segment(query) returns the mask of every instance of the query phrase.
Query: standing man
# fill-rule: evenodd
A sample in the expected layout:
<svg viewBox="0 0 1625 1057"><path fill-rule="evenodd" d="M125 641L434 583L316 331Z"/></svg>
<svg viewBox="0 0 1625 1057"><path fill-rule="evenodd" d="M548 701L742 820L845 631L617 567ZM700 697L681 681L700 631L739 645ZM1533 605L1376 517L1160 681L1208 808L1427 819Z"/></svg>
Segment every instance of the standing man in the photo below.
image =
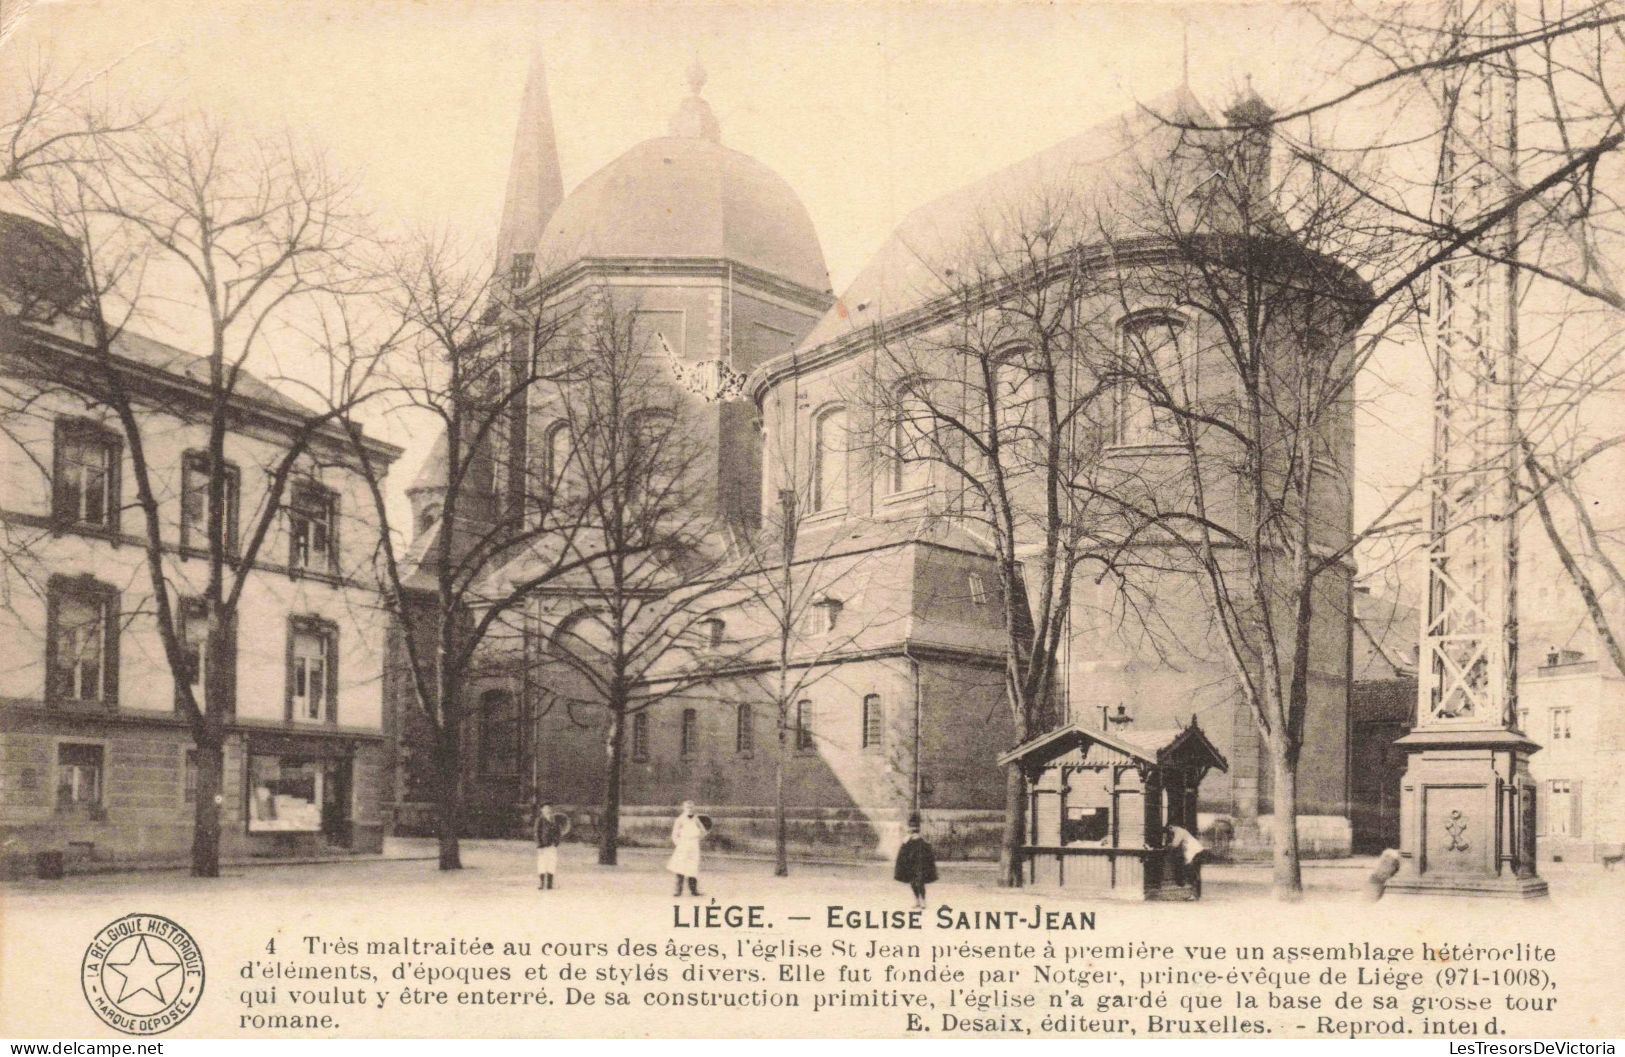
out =
<svg viewBox="0 0 1625 1057"><path fill-rule="evenodd" d="M1201 868L1208 855L1206 848L1196 837L1183 827L1169 823L1164 830L1165 847L1174 866L1178 880L1191 886L1195 898L1201 898Z"/></svg>
<svg viewBox="0 0 1625 1057"><path fill-rule="evenodd" d="M707 821L701 816L695 814L693 802L685 800L682 804L680 813L674 823L671 835L674 851L668 861L666 868L677 876L674 895L682 896L685 877L690 895L698 896L697 879L701 862L701 842L709 828Z"/></svg>
<svg viewBox="0 0 1625 1057"><path fill-rule="evenodd" d="M535 833L537 849L537 868L540 890L551 890L554 886L554 876L557 871L559 846L570 829L571 824L568 816L561 814L555 815L550 804L543 804L538 810L535 823Z"/></svg>

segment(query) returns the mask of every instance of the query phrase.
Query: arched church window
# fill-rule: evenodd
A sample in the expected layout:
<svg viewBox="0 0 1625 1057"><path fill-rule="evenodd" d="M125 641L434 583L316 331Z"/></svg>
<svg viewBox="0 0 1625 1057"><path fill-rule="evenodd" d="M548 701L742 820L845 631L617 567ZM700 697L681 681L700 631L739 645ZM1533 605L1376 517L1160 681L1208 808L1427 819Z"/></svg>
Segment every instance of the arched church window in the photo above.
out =
<svg viewBox="0 0 1625 1057"><path fill-rule="evenodd" d="M572 494L572 464L574 452L573 439L570 424L566 421L560 421L553 424L546 433L546 465L545 469L548 489L558 498L569 498Z"/></svg>
<svg viewBox="0 0 1625 1057"><path fill-rule="evenodd" d="M848 470L849 442L847 410L843 407L833 407L823 412L817 419L814 426L814 485L813 506L815 512L839 510L848 504Z"/></svg>
<svg viewBox="0 0 1625 1057"><path fill-rule="evenodd" d="M1177 440L1175 409L1188 407L1196 391L1195 358L1184 353L1185 320L1170 312L1149 312L1132 317L1121 325L1119 348L1119 381L1114 393L1113 442L1126 445L1164 443Z"/></svg>
<svg viewBox="0 0 1625 1057"><path fill-rule="evenodd" d="M512 693L503 689L493 689L482 694L479 703L480 729L480 769L482 774L489 776L503 776L517 774L520 755L520 719L516 699Z"/></svg>
<svg viewBox="0 0 1625 1057"><path fill-rule="evenodd" d="M933 425L930 407L920 391L918 380L912 380L895 387L893 398L892 418L887 446L889 450L888 490L896 494L924 487L929 481L929 463Z"/></svg>

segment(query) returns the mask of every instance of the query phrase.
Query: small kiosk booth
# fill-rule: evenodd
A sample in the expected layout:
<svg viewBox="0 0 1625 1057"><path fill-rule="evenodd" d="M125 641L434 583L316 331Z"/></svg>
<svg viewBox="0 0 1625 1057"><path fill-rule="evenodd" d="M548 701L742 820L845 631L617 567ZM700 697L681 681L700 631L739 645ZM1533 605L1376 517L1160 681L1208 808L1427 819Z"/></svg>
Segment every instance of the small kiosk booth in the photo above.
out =
<svg viewBox="0 0 1625 1057"><path fill-rule="evenodd" d="M1019 767L1028 798L1027 839L1022 851L1027 884L1134 900L1195 899L1194 889L1178 882L1163 841L1163 826L1172 824L1196 832L1197 788L1210 769L1227 770L1227 762L1193 720L1184 728L1106 731L1070 724L1035 738L998 758L1001 766Z"/></svg>

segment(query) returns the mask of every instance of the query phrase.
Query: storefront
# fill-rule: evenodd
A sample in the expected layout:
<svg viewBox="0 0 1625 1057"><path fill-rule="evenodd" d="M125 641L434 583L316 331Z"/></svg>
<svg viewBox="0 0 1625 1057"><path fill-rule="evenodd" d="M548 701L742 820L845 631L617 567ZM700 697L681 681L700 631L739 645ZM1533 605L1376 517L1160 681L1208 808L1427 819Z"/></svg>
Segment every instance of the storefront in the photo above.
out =
<svg viewBox="0 0 1625 1057"><path fill-rule="evenodd" d="M257 854L311 854L333 850L351 850L353 841L355 743L348 739L327 737L253 734L248 737L244 817L250 845Z"/></svg>

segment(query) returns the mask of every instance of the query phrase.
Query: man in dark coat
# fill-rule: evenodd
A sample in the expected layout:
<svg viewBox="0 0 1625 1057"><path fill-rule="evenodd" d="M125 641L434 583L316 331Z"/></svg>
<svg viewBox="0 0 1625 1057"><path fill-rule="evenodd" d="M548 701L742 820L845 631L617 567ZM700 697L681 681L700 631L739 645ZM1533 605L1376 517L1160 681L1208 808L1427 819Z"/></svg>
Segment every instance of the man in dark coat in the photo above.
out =
<svg viewBox="0 0 1625 1057"><path fill-rule="evenodd" d="M917 907L925 907L926 885L939 879L933 848L921 835L919 814L911 814L909 818L909 833L898 851L894 871L894 880L910 885Z"/></svg>

